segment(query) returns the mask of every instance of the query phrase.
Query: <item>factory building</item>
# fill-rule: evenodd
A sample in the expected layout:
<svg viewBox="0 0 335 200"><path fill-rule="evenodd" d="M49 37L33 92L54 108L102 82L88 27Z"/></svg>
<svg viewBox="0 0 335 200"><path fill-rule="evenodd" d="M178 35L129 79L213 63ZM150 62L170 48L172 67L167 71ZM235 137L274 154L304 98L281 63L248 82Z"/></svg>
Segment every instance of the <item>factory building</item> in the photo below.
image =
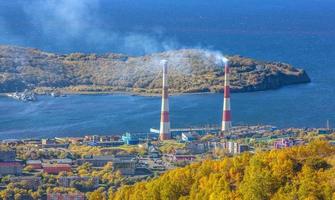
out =
<svg viewBox="0 0 335 200"><path fill-rule="evenodd" d="M129 133L125 133L122 137L122 140L125 144L130 145L135 145L139 144L140 138L138 134Z"/></svg>

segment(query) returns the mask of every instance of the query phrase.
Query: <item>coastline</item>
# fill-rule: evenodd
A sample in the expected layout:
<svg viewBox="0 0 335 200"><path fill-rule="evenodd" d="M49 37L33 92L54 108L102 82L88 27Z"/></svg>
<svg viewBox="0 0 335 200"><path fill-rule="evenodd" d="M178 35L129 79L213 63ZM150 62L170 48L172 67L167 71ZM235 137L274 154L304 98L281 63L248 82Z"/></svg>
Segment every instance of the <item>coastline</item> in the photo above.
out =
<svg viewBox="0 0 335 200"><path fill-rule="evenodd" d="M111 90L100 91L98 90L103 90L103 88L95 90L97 91L84 90L80 90L65 88L36 88L32 90L38 95L49 95L53 92L59 92L60 94L69 95L127 95L132 96L155 97L160 97L161 95L160 90L155 90L158 92L137 92L136 90L140 90L142 89L134 88L127 88L124 90L128 90L129 91L115 90ZM232 89L231 93L249 93L260 92L271 91L280 89L285 88L285 86L305 84L308 84L312 82L310 80L309 82L305 82L288 84L273 88L263 89L254 88L250 90L238 89ZM218 94L223 93L223 90L211 91L206 90L202 91L192 92L185 91L187 92L173 92L173 91L168 94L171 96L196 95L207 94ZM6 96L12 92L1 93L0 91L0 96Z"/></svg>

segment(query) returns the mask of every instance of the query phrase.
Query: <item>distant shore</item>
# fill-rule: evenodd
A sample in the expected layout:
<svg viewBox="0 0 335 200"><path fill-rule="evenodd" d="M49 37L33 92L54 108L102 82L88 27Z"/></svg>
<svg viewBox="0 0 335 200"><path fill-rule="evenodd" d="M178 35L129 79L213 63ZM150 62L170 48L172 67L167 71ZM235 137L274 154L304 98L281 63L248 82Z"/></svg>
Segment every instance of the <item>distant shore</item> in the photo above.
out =
<svg viewBox="0 0 335 200"><path fill-rule="evenodd" d="M139 88L123 88L120 90L115 89L111 87L101 86L100 87L92 86L81 85L79 86L73 86L61 88L41 87L36 88L32 90L38 95L49 95L54 92L66 95L122 95L137 96L141 96L156 97L161 96L161 89L148 90ZM199 94L222 94L223 90L210 91L208 90L178 92L176 91L170 90L169 93L170 96L192 95ZM231 89L231 93L238 93L255 92L268 91L269 89L264 89L250 90L250 91ZM0 92L0 96L6 96L13 92ZM272 90L276 90L282 88L281 87L270 89ZM295 85L302 84L304 83L295 83Z"/></svg>

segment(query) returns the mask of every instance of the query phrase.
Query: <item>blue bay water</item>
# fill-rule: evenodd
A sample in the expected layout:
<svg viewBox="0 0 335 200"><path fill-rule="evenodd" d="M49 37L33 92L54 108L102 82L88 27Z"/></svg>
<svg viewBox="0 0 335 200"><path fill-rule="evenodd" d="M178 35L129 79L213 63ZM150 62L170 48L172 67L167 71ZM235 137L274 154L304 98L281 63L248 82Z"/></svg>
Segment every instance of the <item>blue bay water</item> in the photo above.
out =
<svg viewBox="0 0 335 200"><path fill-rule="evenodd" d="M312 83L285 87L277 90L232 95L233 120L235 124L270 124L281 127L324 127L327 119L335 126L335 2L331 0L298 0L294 1L284 0L256 0L214 1L190 0L180 1L176 0L162 1L145 0L133 1L127 0L97 1L99 5L90 11L90 21L98 21L93 27L107 35L136 33L138 35L144 35L153 46L136 42L141 48L120 46L120 42L103 38L92 41L80 28L77 37L66 37L56 30L34 22L34 18L27 14L27 6L22 6L22 0L0 2L0 43L36 47L48 51L61 53L76 52L116 52L140 55L146 52L164 50L162 43L172 43L174 48L193 47L202 47L221 51L227 54L238 54L263 60L283 61L305 69L312 79ZM24 103L0 96L0 138L34 137L97 134L114 134L126 131L143 132L159 125L160 98L117 95L76 95L63 98L56 98L41 96L38 102ZM186 127L220 123L222 106L222 94L203 94L201 95L184 95L171 97L171 119L172 127Z"/></svg>

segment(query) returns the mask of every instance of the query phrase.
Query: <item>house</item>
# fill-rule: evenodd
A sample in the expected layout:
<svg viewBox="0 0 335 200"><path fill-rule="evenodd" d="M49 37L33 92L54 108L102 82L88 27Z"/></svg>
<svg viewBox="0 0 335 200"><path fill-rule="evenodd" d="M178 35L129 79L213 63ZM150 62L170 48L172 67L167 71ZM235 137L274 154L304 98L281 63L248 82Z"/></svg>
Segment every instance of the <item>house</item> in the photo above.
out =
<svg viewBox="0 0 335 200"><path fill-rule="evenodd" d="M71 172L71 166L68 164L42 164L43 168L43 172L50 174L59 174L61 172Z"/></svg>
<svg viewBox="0 0 335 200"><path fill-rule="evenodd" d="M148 150L148 154L150 158L157 158L161 157L161 154L159 150L154 146L153 145L149 145Z"/></svg>

